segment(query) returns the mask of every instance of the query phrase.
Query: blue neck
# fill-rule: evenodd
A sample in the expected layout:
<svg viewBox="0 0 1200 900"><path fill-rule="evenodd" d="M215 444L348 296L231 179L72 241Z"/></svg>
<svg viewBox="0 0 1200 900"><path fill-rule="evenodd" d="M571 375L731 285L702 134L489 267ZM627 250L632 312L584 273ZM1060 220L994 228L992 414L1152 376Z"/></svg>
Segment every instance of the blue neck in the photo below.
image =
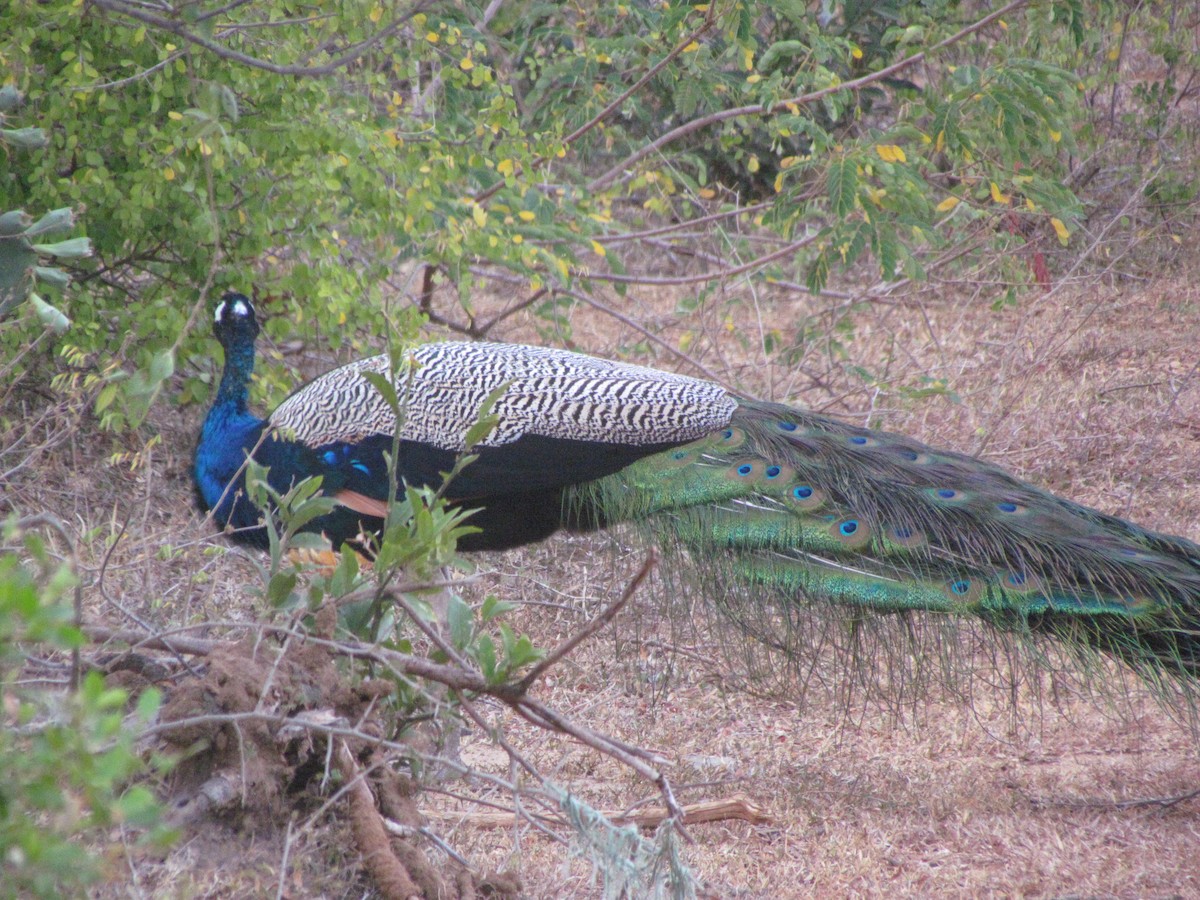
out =
<svg viewBox="0 0 1200 900"><path fill-rule="evenodd" d="M225 364L222 377L212 411L222 408L234 413L245 413L247 409L249 382L255 366L255 349L252 341L240 340L225 348Z"/></svg>
<svg viewBox="0 0 1200 900"><path fill-rule="evenodd" d="M195 477L197 486L207 508L214 509L214 517L219 524L241 525L242 512L250 516L251 509L244 499L236 499L244 486L244 475L232 487L228 487L261 434L263 420L248 412L248 388L255 361L253 340L233 342L225 347L226 359L222 377L215 400L204 421L195 458Z"/></svg>

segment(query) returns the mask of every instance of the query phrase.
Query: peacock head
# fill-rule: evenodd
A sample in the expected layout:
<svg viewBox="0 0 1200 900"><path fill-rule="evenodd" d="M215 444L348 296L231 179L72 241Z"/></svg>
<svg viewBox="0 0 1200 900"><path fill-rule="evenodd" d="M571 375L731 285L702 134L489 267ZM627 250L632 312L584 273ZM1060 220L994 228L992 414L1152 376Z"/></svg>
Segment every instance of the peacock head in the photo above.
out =
<svg viewBox="0 0 1200 900"><path fill-rule="evenodd" d="M235 292L226 292L215 310L214 321L214 334L223 347L227 348L233 344L243 344L248 343L252 346L259 332L259 328L253 306L245 295Z"/></svg>

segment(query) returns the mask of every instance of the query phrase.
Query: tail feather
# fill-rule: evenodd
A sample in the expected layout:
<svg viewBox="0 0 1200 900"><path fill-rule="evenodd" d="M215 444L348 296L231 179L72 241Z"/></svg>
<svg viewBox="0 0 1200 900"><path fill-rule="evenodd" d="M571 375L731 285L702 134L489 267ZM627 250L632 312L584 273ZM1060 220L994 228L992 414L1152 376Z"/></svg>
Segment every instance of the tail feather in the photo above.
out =
<svg viewBox="0 0 1200 900"><path fill-rule="evenodd" d="M1151 677L1164 673L1186 680L1200 679L1200 547L1181 538L1158 534L1041 491L998 468L963 455L933 450L905 437L865 430L828 418L775 405L742 403L728 427L699 441L643 460L582 490L577 499L610 521L633 520L689 549L693 565L721 568L742 584L757 585L793 598L825 601L844 607L885 612L920 610L977 618L1000 629L1040 634L1114 655Z"/></svg>

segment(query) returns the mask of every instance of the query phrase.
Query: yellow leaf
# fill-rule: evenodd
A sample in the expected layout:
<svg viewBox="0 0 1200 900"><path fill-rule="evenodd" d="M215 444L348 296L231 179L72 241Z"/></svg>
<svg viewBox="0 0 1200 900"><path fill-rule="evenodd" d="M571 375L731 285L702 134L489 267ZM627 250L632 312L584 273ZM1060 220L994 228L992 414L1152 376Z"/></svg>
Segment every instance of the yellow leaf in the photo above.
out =
<svg viewBox="0 0 1200 900"><path fill-rule="evenodd" d="M777 175L774 182L774 191L777 193L781 192L783 187L784 172L780 171Z"/></svg>
<svg viewBox="0 0 1200 900"><path fill-rule="evenodd" d="M1061 141L1062 135L1061 131L1056 131L1052 129L1049 132L1052 141L1056 143Z"/></svg>
<svg viewBox="0 0 1200 900"><path fill-rule="evenodd" d="M1003 193L995 182L990 182L990 190L991 196L994 202L1001 205L1007 205L1011 202L1011 197Z"/></svg>
<svg viewBox="0 0 1200 900"><path fill-rule="evenodd" d="M854 46L851 51L852 57L857 60L863 58L863 52L858 46Z"/></svg>
<svg viewBox="0 0 1200 900"><path fill-rule="evenodd" d="M747 83L754 84L762 80L762 76L758 72L747 77Z"/></svg>
<svg viewBox="0 0 1200 900"><path fill-rule="evenodd" d="M703 188L698 191L698 195L703 199L712 199L716 196L716 192L710 188Z"/></svg>
<svg viewBox="0 0 1200 900"><path fill-rule="evenodd" d="M168 118L174 121L181 121L183 118L182 114L176 111L168 111Z"/></svg>
<svg viewBox="0 0 1200 900"><path fill-rule="evenodd" d="M382 7L377 5L373 8L369 14L369 18L372 23L378 23L381 19L383 15L383 11Z"/></svg>
<svg viewBox="0 0 1200 900"><path fill-rule="evenodd" d="M514 164L511 158L507 158L500 161L497 165L498 172L506 177L509 177L513 175L515 169Z"/></svg>
<svg viewBox="0 0 1200 900"><path fill-rule="evenodd" d="M945 143L945 135L944 130L938 133L935 144L935 151L940 153L944 149Z"/></svg>
<svg viewBox="0 0 1200 900"><path fill-rule="evenodd" d="M523 236L519 234L512 235L512 242L515 244L522 244L524 239Z"/></svg>
<svg viewBox="0 0 1200 900"><path fill-rule="evenodd" d="M477 204L473 206L472 213L473 220L478 227L484 227L487 221L487 211L481 206Z"/></svg>
<svg viewBox="0 0 1200 900"><path fill-rule="evenodd" d="M591 247L594 253L602 257L606 256L606 249L598 242L594 240L591 240Z"/></svg>
<svg viewBox="0 0 1200 900"><path fill-rule="evenodd" d="M947 212L953 209L960 202L958 197L953 196L949 196L937 205L936 210L938 213Z"/></svg>
<svg viewBox="0 0 1200 900"><path fill-rule="evenodd" d="M748 71L753 69L754 50L749 48L744 48L743 53L743 66Z"/></svg>
<svg viewBox="0 0 1200 900"><path fill-rule="evenodd" d="M1061 244L1066 246L1069 241L1070 233L1062 221L1055 217L1051 217L1050 222L1056 233Z"/></svg>
<svg viewBox="0 0 1200 900"><path fill-rule="evenodd" d="M906 156L902 148L896 145L876 145L876 150L879 156L884 160L890 162L906 162Z"/></svg>
<svg viewBox="0 0 1200 900"><path fill-rule="evenodd" d="M697 41L693 41L683 48L683 52L686 53L694 52L700 49L700 45Z"/></svg>
<svg viewBox="0 0 1200 900"><path fill-rule="evenodd" d="M163 173L165 180L169 181L173 181L177 175L172 168L168 166L164 168Z"/></svg>
<svg viewBox="0 0 1200 900"><path fill-rule="evenodd" d="M438 43L440 40L440 36L436 32L430 31L425 36L427 42L432 43Z"/></svg>
<svg viewBox="0 0 1200 900"><path fill-rule="evenodd" d="M518 211L518 217L524 221L528 222L533 221L536 217L534 213L530 211L526 210Z"/></svg>
<svg viewBox="0 0 1200 900"><path fill-rule="evenodd" d="M760 168L760 163L757 156L751 156L747 165L749 172L754 173L758 172Z"/></svg>
<svg viewBox="0 0 1200 900"><path fill-rule="evenodd" d="M474 68L474 63L469 55L460 60L459 67L464 71L469 71Z"/></svg>
<svg viewBox="0 0 1200 900"><path fill-rule="evenodd" d="M1029 211L1036 211L1036 206L1032 200L1028 196L1025 200L1025 205Z"/></svg>

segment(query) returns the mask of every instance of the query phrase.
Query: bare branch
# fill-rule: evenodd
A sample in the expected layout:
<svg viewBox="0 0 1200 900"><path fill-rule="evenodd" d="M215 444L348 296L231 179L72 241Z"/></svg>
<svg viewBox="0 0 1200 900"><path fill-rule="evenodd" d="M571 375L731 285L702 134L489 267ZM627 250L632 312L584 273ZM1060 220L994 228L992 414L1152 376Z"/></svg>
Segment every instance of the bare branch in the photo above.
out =
<svg viewBox="0 0 1200 900"><path fill-rule="evenodd" d="M344 49L340 56L321 66L281 65L236 51L201 35L192 32L182 23L135 7L124 0L92 0L95 6L115 14L128 17L174 35L190 43L203 48L226 60L281 75L300 77L322 76L332 74L352 63L369 51L399 32L402 26L423 8L424 0L416 4L405 14L393 20L371 36Z"/></svg>

